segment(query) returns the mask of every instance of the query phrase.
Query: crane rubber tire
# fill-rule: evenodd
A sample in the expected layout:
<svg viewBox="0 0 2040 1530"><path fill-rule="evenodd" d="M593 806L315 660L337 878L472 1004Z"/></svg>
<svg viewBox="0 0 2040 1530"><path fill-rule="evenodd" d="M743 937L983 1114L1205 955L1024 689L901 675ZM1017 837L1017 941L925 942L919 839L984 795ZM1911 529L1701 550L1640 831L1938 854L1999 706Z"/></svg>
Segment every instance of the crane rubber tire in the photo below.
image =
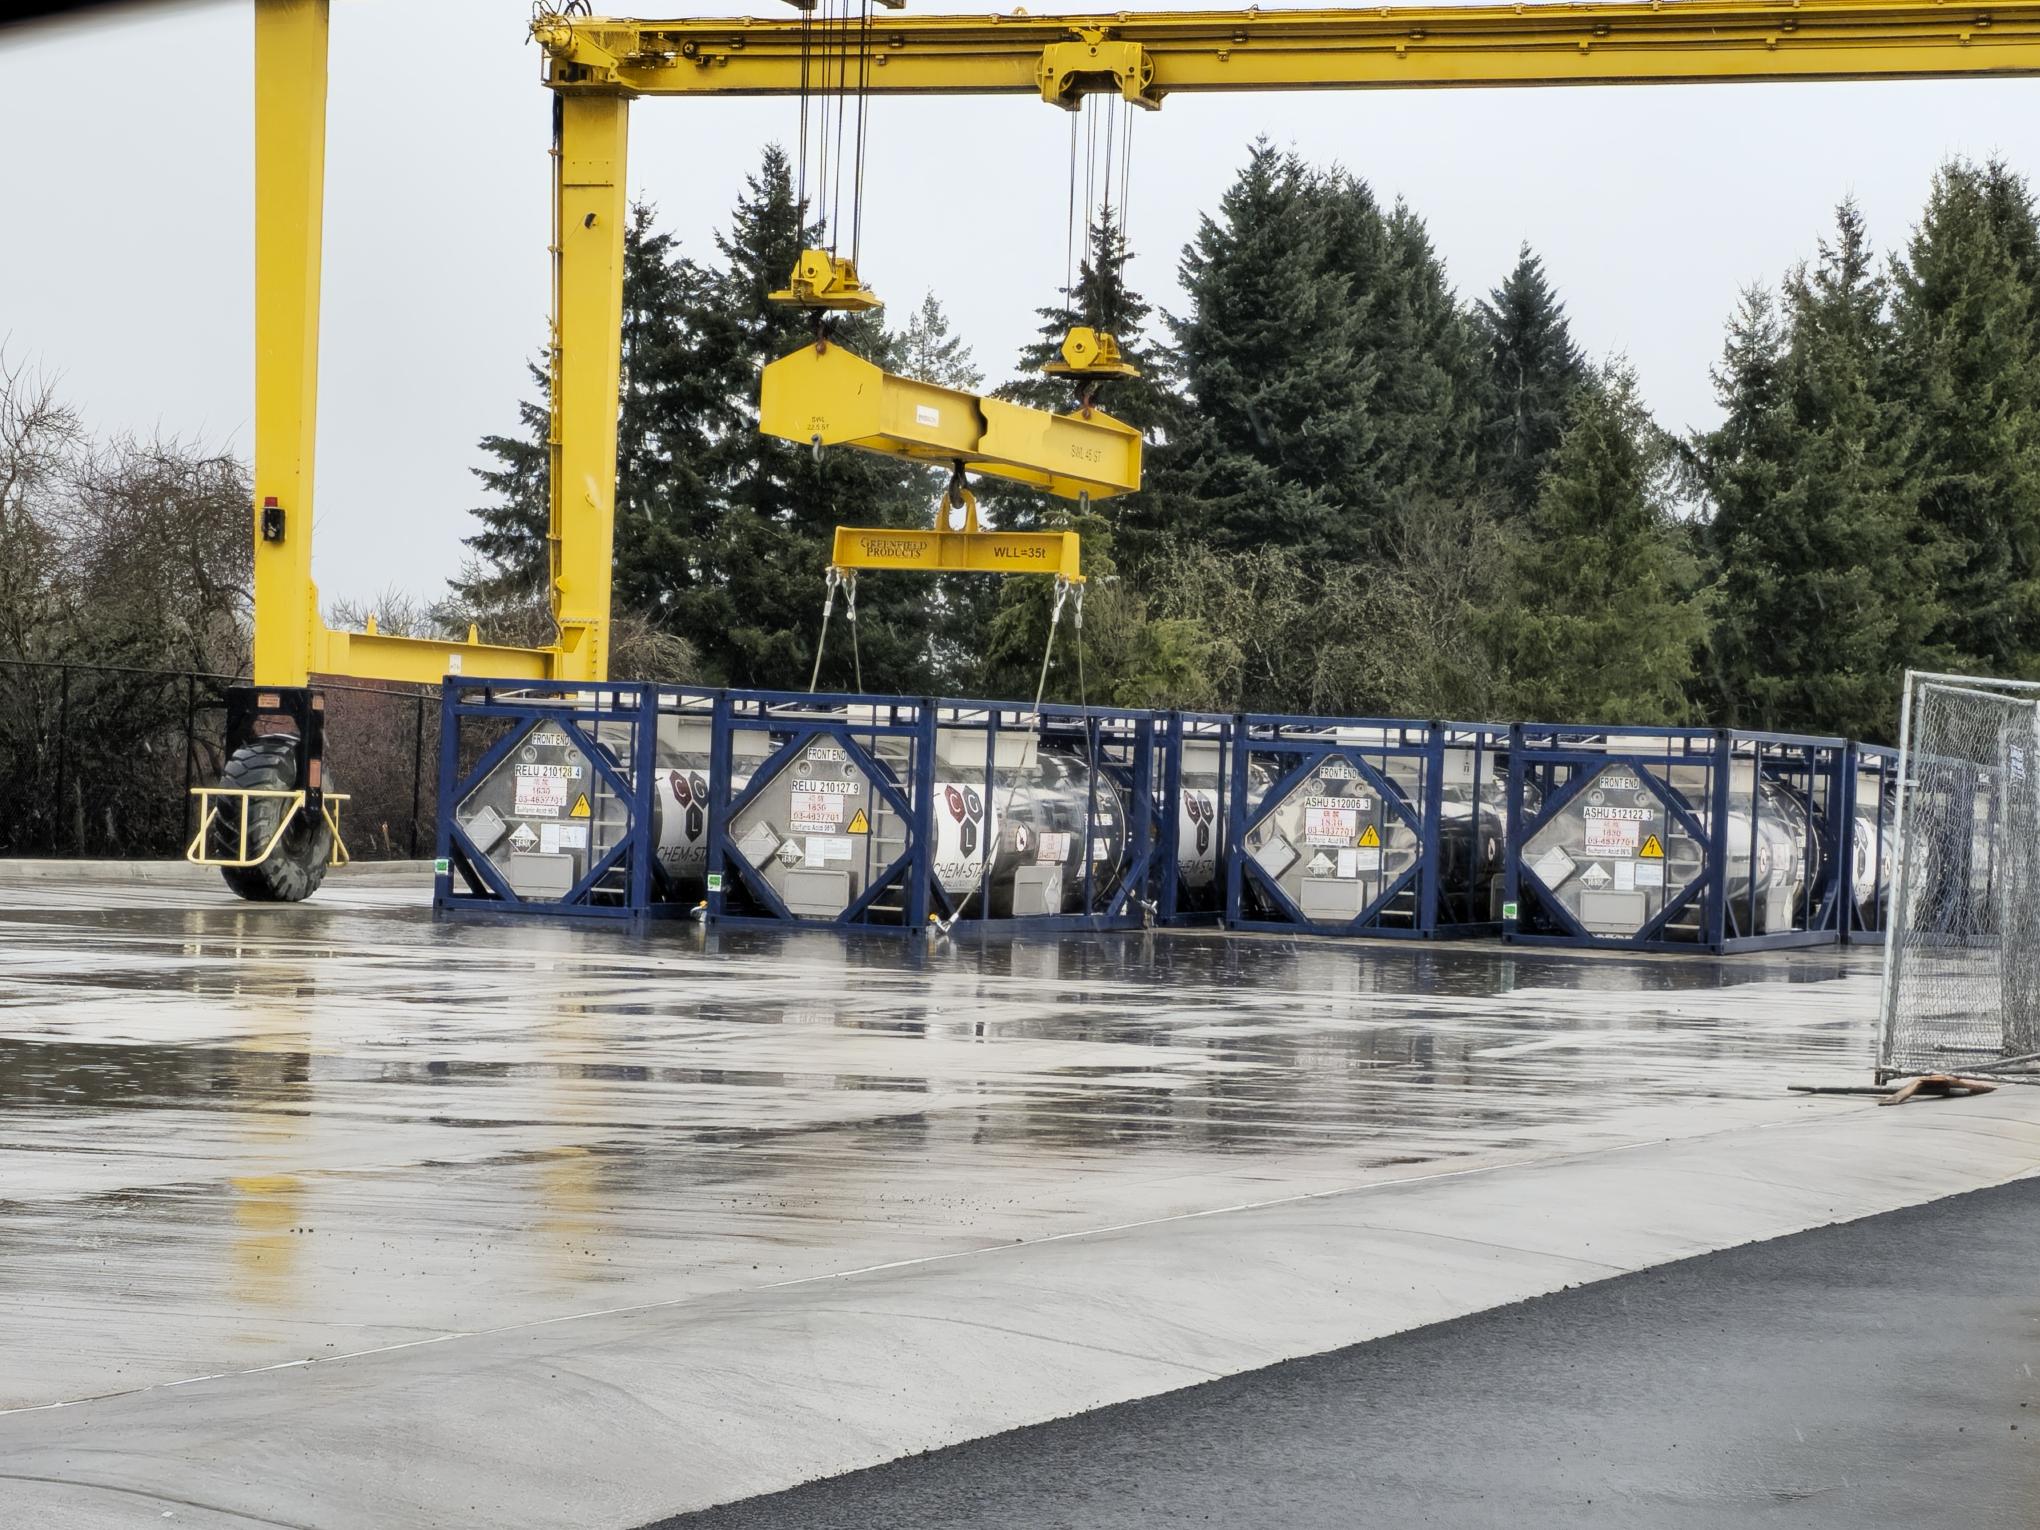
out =
<svg viewBox="0 0 2040 1530"><path fill-rule="evenodd" d="M322 883L332 856L332 832L322 814L299 814L267 859L251 867L221 867L226 885L243 899L258 902L297 902L309 897ZM287 790L295 786L297 740L293 735L261 735L229 757L221 778L221 786L253 790ZM272 836L286 804L279 798L252 799L247 808L249 845L258 847ZM214 853L232 855L238 850L238 824L221 823L214 830Z"/></svg>

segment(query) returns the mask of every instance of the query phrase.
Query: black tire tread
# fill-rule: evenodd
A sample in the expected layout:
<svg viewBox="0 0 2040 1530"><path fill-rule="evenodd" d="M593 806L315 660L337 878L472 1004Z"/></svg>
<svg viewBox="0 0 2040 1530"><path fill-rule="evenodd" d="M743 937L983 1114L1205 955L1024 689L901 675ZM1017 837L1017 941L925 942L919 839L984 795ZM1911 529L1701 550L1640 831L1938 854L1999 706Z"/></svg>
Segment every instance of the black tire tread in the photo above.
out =
<svg viewBox="0 0 2040 1530"><path fill-rule="evenodd" d="M251 867L221 867L222 876L228 887L243 899L255 902L298 902L310 896L323 882L331 854L331 833L322 820L309 832L292 832L268 859ZM270 734L257 737L230 757L221 775L220 785L248 790L287 789L294 784L297 741L294 736ZM251 803L249 833L250 843L268 838L280 808L274 801ZM221 834L224 847L231 850L239 837Z"/></svg>

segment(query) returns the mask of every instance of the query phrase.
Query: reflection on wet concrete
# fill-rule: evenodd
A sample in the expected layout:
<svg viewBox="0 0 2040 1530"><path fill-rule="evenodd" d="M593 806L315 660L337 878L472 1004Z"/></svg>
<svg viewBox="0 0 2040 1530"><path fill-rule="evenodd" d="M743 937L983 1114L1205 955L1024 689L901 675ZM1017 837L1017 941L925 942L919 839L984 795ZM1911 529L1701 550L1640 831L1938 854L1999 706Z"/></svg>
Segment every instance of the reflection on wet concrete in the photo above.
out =
<svg viewBox="0 0 2040 1530"><path fill-rule="evenodd" d="M922 943L810 933L653 931L436 923L409 891L350 889L300 908L253 908L203 890L6 883L0 871L0 1305L6 1330L0 1409L631 1302L657 1301L1417 1172L1708 1129L1724 1112L1778 1111L1781 1082L1867 1067L1876 955L1817 952L1711 959L1582 957L1479 946L1299 941L1193 933Z"/></svg>

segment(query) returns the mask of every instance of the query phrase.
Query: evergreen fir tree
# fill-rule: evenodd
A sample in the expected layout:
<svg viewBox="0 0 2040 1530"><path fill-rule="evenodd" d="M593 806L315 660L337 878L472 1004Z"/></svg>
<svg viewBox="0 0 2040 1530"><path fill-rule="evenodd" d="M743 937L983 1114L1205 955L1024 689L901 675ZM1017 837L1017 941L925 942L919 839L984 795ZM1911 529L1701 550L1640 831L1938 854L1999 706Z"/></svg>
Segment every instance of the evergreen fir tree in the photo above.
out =
<svg viewBox="0 0 2040 1530"><path fill-rule="evenodd" d="M974 363L968 343L952 332L950 321L932 291L925 296L894 339L893 352L897 366L904 375L961 390L974 391L983 386L983 373Z"/></svg>
<svg viewBox="0 0 2040 1530"><path fill-rule="evenodd" d="M1043 367L1060 360L1062 344L1072 326L1086 325L1113 333L1124 359L1138 369L1139 377L1107 380L1096 391L1096 407L1148 434L1166 428L1178 410L1171 386L1170 357L1150 333L1153 306L1128 280L1127 267L1134 258L1115 211L1107 206L1089 229L1073 287L1063 293L1063 302L1037 309L1041 321L1035 338L1020 350L1017 378L999 389L999 396L1037 408L1067 413L1075 404L1077 391L1070 379L1044 373Z"/></svg>
<svg viewBox="0 0 2040 1530"><path fill-rule="evenodd" d="M1453 500L1474 490L1486 376L1477 330L1454 294L1422 220L1400 200L1381 223L1381 260L1366 259L1347 269L1349 298L1361 322L1357 340L1378 379L1369 401L1378 434L1367 477L1348 490L1352 512L1362 520L1369 549L1379 554L1394 507L1416 494ZM1372 195L1354 178L1342 173L1325 178L1326 194L1337 203L1374 207ZM1349 256L1359 243L1334 239L1333 254Z"/></svg>
<svg viewBox="0 0 2040 1530"><path fill-rule="evenodd" d="M1352 487L1377 444L1378 424L1369 406L1377 377L1374 360L1359 342L1345 274L1332 247L1335 231L1318 178L1295 155L1282 153L1263 140L1252 147L1247 164L1185 250L1178 273L1190 303L1187 317L1169 319L1189 411L1162 482L1181 531L1210 547L1241 549L1270 544L1292 547L1317 560L1357 556L1365 537L1346 515Z"/></svg>
<svg viewBox="0 0 2040 1530"><path fill-rule="evenodd" d="M1489 382L1479 444L1485 472L1500 490L1509 511L1525 515L1535 506L1539 479L1563 435L1573 393L1589 375L1586 359L1571 337L1566 311L1548 282L1541 262L1526 243L1508 277L1475 307L1475 324L1485 353Z"/></svg>
<svg viewBox="0 0 2040 1530"><path fill-rule="evenodd" d="M1795 271L1786 285L1786 331L1780 335L1765 295L1748 298L1716 378L1726 415L1722 427L1695 444L1702 482L1715 508L1709 536L1719 570L1714 623L1708 646L1709 681L1725 721L1755 728L1889 737L1901 674L1928 624L1932 581L1915 552L1917 498L1905 468L1911 433L1904 410L1890 401L1891 339L1886 295L1859 211L1846 202L1838 209L1835 239L1822 243L1817 267Z"/></svg>
<svg viewBox="0 0 2040 1530"><path fill-rule="evenodd" d="M1894 392L1917 428L1908 467L1919 491L1924 534L1941 573L1939 617L1926 635L1935 665L2007 674L2040 674L2040 316L2033 279L2040 244L2031 197L2022 181L1997 165L1980 168L1957 160L1938 172L1922 220L1894 272L1898 355Z"/></svg>
<svg viewBox="0 0 2040 1530"><path fill-rule="evenodd" d="M685 529L690 507L701 502L707 489L698 469L706 398L697 364L694 319L704 301L709 276L680 252L676 238L656 226L654 207L634 203L625 240L613 596L619 605L668 627L676 595L691 584L693 572L685 556Z"/></svg>
<svg viewBox="0 0 2040 1530"><path fill-rule="evenodd" d="M1191 305L1188 318L1171 319L1189 411L1160 478L1173 515L1190 523L1207 545L1238 548L1271 544L1295 548L1313 563L1385 557L1397 508L1415 495L1450 500L1474 491L1484 369L1476 332L1452 292L1420 218L1401 204L1384 214L1365 183L1342 171L1319 173L1262 143L1184 255L1180 274Z"/></svg>
<svg viewBox="0 0 2040 1530"><path fill-rule="evenodd" d="M482 610L544 602L549 574L548 535L550 462L548 411L544 403L525 400L518 405L520 433L512 436L490 434L480 439L479 448L495 464L471 469L493 501L470 511L482 528L462 540L474 555L452 588L460 599ZM528 367L531 380L543 400L548 387L547 370L535 362Z"/></svg>
<svg viewBox="0 0 2040 1530"><path fill-rule="evenodd" d="M1553 457L1519 551L1498 642L1518 716L1557 722L1677 723L1685 717L1695 649L1705 630L1704 601L1696 592L1698 572L1667 506L1665 446L1636 396L1633 376L1619 368L1576 392L1565 436Z"/></svg>

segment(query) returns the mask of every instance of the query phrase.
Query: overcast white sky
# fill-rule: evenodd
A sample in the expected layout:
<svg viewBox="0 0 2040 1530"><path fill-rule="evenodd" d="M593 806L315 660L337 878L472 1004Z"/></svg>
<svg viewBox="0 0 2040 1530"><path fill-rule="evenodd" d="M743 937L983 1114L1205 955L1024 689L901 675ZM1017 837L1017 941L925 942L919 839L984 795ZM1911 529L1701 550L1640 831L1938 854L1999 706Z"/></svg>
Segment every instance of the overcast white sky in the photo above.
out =
<svg viewBox="0 0 2040 1530"><path fill-rule="evenodd" d="M1138 123L1131 216L1136 283L1167 307L1175 302L1175 255L1262 132L1318 161L1340 161L1421 211L1462 295L1492 287L1526 238L1543 256L1585 347L1628 354L1661 421L1681 429L1713 418L1708 372L1738 288L1811 253L1836 199L1855 193L1882 248L1901 243L1944 156L2004 152L2021 171L2040 171L2040 81L1179 97ZM509 428L547 317L548 104L525 33L530 0L339 0L332 35L316 569L324 597L370 594L392 583L429 595L458 564L480 434ZM49 369L95 429L163 430L247 450L251 431L251 5L227 1L0 33L0 188L7 211L0 247L0 328L9 355ZM987 372L998 378L1062 276L1068 121L1060 112L1014 99L874 102L862 272L898 308L936 291ZM633 109L631 185L700 253L766 141L792 138L793 102L651 102Z"/></svg>

